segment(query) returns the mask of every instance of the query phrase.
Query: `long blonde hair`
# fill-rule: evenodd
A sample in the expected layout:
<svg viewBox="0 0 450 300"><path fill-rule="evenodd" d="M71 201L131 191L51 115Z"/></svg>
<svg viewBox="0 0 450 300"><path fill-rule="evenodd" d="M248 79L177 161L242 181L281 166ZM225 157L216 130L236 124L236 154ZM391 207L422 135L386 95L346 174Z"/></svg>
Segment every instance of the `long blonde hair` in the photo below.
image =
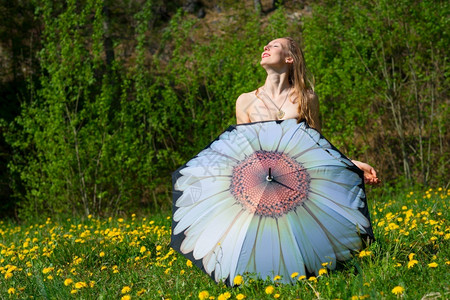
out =
<svg viewBox="0 0 450 300"><path fill-rule="evenodd" d="M288 79L293 88L293 93L298 100L299 105L298 110L299 116L298 121L306 119L306 121L312 128L319 128L320 126L314 119L313 115L318 112L313 111L310 103L312 98L315 97L314 90L314 86L312 80L309 78L305 62L304 55L299 45L290 37L284 37L288 42L288 47L289 55L293 58L293 62L289 68L289 75Z"/></svg>

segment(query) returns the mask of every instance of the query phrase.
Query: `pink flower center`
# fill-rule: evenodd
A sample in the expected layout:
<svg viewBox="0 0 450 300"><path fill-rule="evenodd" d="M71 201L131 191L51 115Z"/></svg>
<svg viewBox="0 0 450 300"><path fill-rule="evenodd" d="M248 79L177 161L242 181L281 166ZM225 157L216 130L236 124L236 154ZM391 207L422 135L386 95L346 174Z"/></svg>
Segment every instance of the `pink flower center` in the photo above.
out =
<svg viewBox="0 0 450 300"><path fill-rule="evenodd" d="M259 150L242 161L233 168L230 190L237 201L247 210L258 215L277 218L282 216L304 202L308 195L310 180L310 176L304 167L299 163L284 153Z"/></svg>

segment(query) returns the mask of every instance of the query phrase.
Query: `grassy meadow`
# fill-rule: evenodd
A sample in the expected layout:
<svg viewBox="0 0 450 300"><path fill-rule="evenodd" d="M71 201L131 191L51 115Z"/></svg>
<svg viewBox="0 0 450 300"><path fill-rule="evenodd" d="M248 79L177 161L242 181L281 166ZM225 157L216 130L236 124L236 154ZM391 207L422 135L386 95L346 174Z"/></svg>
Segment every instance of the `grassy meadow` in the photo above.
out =
<svg viewBox="0 0 450 300"><path fill-rule="evenodd" d="M420 192L414 191L394 194L381 199L371 200L369 204L376 241L359 253L340 270L330 271L325 265L320 276L307 278L292 274L298 278L296 285L283 285L273 281L255 281L243 275L234 279L240 284L231 289L223 284L217 284L169 246L171 227L170 213L139 217L132 215L121 218L98 219L90 216L86 219L46 220L36 223L17 224L0 220L0 299L139 299L343 299L450 299L450 256L449 243L450 237L448 189L438 188Z"/></svg>

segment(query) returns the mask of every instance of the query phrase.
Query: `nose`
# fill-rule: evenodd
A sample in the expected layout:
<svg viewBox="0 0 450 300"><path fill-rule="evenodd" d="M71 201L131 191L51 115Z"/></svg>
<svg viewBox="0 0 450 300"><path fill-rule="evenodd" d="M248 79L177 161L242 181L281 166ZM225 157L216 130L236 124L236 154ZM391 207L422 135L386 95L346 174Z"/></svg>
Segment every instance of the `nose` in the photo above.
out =
<svg viewBox="0 0 450 300"><path fill-rule="evenodd" d="M270 48L266 45L265 47L264 45L264 51L268 51L269 49Z"/></svg>

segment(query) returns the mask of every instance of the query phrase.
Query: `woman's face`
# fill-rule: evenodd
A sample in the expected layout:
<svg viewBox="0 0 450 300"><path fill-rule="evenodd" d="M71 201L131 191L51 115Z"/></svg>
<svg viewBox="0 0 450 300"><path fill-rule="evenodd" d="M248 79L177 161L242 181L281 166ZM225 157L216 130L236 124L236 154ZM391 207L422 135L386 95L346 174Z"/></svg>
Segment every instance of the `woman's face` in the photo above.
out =
<svg viewBox="0 0 450 300"><path fill-rule="evenodd" d="M265 46L264 45L264 50L261 56L261 65L286 64L286 60L289 55L287 41L288 40L281 38L274 40L270 42Z"/></svg>

